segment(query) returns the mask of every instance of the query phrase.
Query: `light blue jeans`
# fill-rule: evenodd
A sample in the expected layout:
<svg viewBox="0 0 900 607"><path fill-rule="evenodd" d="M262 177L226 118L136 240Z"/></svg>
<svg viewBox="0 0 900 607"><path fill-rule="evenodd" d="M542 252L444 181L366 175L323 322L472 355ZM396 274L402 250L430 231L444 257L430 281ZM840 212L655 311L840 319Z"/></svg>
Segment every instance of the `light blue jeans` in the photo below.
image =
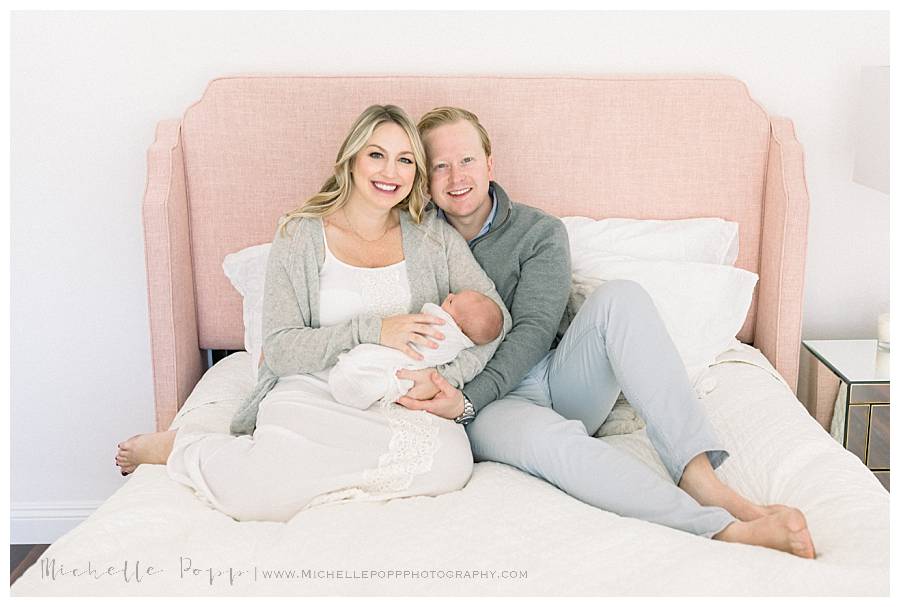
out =
<svg viewBox="0 0 900 607"><path fill-rule="evenodd" d="M615 513L710 537L737 519L721 507L704 507L677 486L686 464L703 452L715 469L729 456L717 439L694 392L684 366L651 298L637 282L615 279L603 284L587 299L556 349L547 354L507 396L483 407L467 428L475 461L495 461L508 464L550 482L577 499ZM672 479L668 481L636 458L592 436L608 416L621 391L645 422L647 434Z"/></svg>

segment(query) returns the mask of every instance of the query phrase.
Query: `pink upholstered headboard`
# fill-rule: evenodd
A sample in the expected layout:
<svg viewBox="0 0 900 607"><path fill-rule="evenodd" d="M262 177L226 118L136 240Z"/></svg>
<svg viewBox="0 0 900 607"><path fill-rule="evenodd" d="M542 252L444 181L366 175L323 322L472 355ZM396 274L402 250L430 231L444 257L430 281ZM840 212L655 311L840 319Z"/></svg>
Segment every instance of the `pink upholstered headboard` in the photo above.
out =
<svg viewBox="0 0 900 607"><path fill-rule="evenodd" d="M212 80L202 98L187 110L182 120L161 121L148 155L148 182L144 208L150 309L158 428L165 429L203 371L200 348L243 349L241 299L221 272L224 255L272 239L278 217L317 190L328 174L335 152L354 118L370 103L393 103L405 108L414 119L437 105L456 105L475 111L491 135L496 177L513 199L564 216L655 218L720 217L740 223L740 253L736 264L761 276L740 340L760 348L792 386L796 387L799 350L808 202L801 149L788 119L769 117L740 81L726 76L472 77L375 77L237 76Z"/></svg>

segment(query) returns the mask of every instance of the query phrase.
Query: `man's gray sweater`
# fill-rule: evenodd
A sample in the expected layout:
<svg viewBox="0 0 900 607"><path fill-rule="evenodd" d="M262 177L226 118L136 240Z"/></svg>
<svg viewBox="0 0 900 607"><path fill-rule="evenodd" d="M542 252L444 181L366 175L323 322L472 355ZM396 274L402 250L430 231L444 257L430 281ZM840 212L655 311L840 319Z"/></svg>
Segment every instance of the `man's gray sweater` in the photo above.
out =
<svg viewBox="0 0 900 607"><path fill-rule="evenodd" d="M491 182L498 204L496 216L487 233L470 241L469 246L476 259L494 283L512 317L512 327L482 372L464 385L463 392L477 410L505 395L517 385L534 365L541 360L554 345L557 334L565 330L568 319L563 319L571 285L571 263L568 237L563 223L557 218L538 209L510 201L505 191L496 182Z"/></svg>

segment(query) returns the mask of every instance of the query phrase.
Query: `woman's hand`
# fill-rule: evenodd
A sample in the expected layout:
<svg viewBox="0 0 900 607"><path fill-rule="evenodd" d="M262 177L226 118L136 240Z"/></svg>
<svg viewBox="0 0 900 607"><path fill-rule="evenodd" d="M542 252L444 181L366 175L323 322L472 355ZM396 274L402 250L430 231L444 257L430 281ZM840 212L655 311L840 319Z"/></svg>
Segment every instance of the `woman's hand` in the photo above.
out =
<svg viewBox="0 0 900 607"><path fill-rule="evenodd" d="M415 360L422 360L424 357L411 347L412 343L431 348L437 348L438 344L428 337L436 339L444 339L444 335L434 326L444 324L444 320L439 317L427 314L408 314L392 316L382 319L380 339L379 344L400 350Z"/></svg>
<svg viewBox="0 0 900 607"><path fill-rule="evenodd" d="M431 399L441 391L433 381L432 374L437 370L433 368L426 368L417 370L400 369L396 372L396 376L401 379L412 380L414 383L413 387L405 394L410 398L423 401Z"/></svg>

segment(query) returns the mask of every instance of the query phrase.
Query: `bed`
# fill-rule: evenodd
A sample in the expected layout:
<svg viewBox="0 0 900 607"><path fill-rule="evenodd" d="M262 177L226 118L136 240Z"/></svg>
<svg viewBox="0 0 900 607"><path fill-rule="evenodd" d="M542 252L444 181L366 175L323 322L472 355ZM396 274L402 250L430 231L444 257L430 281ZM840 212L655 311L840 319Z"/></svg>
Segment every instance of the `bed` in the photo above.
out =
<svg viewBox="0 0 900 607"><path fill-rule="evenodd" d="M889 495L866 467L829 436L796 399L808 203L801 150L790 120L769 116L740 81L724 76L503 77L327 77L259 75L217 78L181 119L161 122L148 155L148 181L143 205L157 430L191 425L226 433L231 413L254 384L248 354L243 350L242 301L221 270L224 255L271 240L276 218L317 187L347 126L362 108L372 103L397 103L416 116L437 105L461 105L477 112L493 138L497 179L514 198L562 216L657 218L720 217L740 224L740 246L736 266L760 275L736 348L721 354L709 370L717 386L700 401L732 456L716 471L721 479L753 501L795 505L806 515L819 556L814 562L763 548L718 542L591 507L536 478L501 463L479 462L467 487L455 493L374 503L325 504L301 512L287 523L237 522L205 505L188 488L169 479L163 466L142 465L85 521L51 545L40 560L11 587L12 595L823 595L887 595L889 591ZM666 472L643 430L600 438L634 454L665 478ZM207 369L205 351L236 350Z"/></svg>

